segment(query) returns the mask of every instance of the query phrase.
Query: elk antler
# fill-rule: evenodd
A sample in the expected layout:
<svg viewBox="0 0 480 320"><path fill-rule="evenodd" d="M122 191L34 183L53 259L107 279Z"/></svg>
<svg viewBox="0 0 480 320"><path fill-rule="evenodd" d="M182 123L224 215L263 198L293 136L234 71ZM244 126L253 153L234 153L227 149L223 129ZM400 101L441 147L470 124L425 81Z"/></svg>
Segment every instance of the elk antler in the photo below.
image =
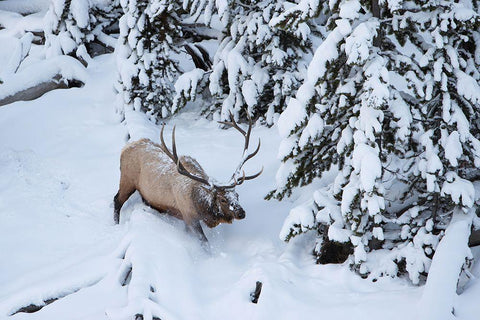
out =
<svg viewBox="0 0 480 320"><path fill-rule="evenodd" d="M161 147L160 145L161 148L168 157L173 160L177 167L178 172L181 174L201 183L205 184L210 185L210 182L204 178L198 177L188 172L179 159L176 151L175 134L175 126L173 127L172 134L172 152L170 152L170 151L166 145L163 137L163 133L165 125L163 125L160 133Z"/></svg>
<svg viewBox="0 0 480 320"><path fill-rule="evenodd" d="M253 179L259 176L263 171L263 167L258 173L249 176L245 176L245 172L242 169L243 165L250 159L254 157L258 152L260 148L261 142L260 138L257 147L253 152L249 154L247 153L250 139L251 130L253 125L252 120L250 116L247 111L247 116L249 125L246 131L239 127L239 126L235 120L233 115L229 110L230 121L217 121L220 123L225 125L229 127L233 127L243 135L245 139L244 149L242 154L242 158L239 164L233 174L231 180L233 180L232 184L225 186L216 186L223 189L228 188L232 188L243 183L244 181ZM237 181L237 177L241 170L243 175Z"/></svg>

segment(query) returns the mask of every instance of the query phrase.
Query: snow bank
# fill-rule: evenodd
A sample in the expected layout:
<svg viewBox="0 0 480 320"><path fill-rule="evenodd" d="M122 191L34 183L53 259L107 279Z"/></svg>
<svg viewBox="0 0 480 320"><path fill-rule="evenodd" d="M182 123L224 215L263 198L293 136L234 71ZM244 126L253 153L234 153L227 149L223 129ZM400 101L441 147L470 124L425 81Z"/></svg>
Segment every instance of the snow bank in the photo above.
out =
<svg viewBox="0 0 480 320"><path fill-rule="evenodd" d="M68 80L75 80L85 83L88 77L84 67L78 60L68 56L58 56L47 60L39 62L29 67L28 70L22 70L14 74L7 78L3 79L4 83L0 87L0 101L5 100L10 97L45 83L53 82L58 83L64 82ZM19 100L31 100L27 98Z"/></svg>
<svg viewBox="0 0 480 320"><path fill-rule="evenodd" d="M56 272L54 278L48 270L41 270L40 275L42 272L46 278L39 280L31 277L16 280L22 282L28 282L24 280L31 280L28 284L28 289L16 292L0 302L0 315L7 316L11 315L17 312L22 308L31 305L35 305L39 307L45 306L46 302L50 300L60 299L84 288L92 286L101 280L106 274L112 263L112 257L103 257L97 258L93 257L89 257L90 259L83 261L61 261L55 267Z"/></svg>
<svg viewBox="0 0 480 320"><path fill-rule="evenodd" d="M417 320L449 320L456 319L454 315L454 308L458 279L463 266L467 259L472 259L472 254L467 244L470 233L473 217L475 213L472 209L467 215L458 208L454 214L451 222L437 248L430 267L429 274L424 290L422 298L419 303Z"/></svg>
<svg viewBox="0 0 480 320"><path fill-rule="evenodd" d="M165 220L155 216L149 208L140 208L136 207L133 211L127 224L128 232L126 236L128 245L120 256L124 256L120 270L125 270L118 273L120 282L124 283L127 287L127 304L121 308L106 311L110 319L125 319L130 318L137 314L142 314L145 319L150 319L154 316L159 318L174 319L183 319L178 313L189 313L193 318L197 310L180 310L185 303L191 306L195 305L194 290L190 287L195 284L192 278L195 272L195 263L191 259L206 253L200 248L200 243L193 241L187 234L176 229L180 223L167 218ZM178 292L182 292L182 300L177 297Z"/></svg>

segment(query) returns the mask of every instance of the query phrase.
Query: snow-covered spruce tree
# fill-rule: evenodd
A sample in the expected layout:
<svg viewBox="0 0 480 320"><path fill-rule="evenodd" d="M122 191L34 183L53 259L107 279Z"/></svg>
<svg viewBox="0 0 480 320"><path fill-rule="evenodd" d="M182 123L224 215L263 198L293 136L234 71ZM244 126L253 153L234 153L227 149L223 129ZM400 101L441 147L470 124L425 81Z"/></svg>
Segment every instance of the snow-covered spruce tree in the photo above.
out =
<svg viewBox="0 0 480 320"><path fill-rule="evenodd" d="M170 113L174 92L173 84L178 76L178 62L174 59L173 54L178 53L179 49L175 42L183 34L177 13L180 8L179 3L175 0L125 0L121 2L124 14L120 21L120 35L118 44L116 48L120 80L117 89L121 96L120 104L133 106L135 110L141 110L149 115L152 120L167 117Z"/></svg>
<svg viewBox="0 0 480 320"><path fill-rule="evenodd" d="M313 33L308 24L304 22L294 30L285 30L271 23L284 9L284 1L232 1L226 2L184 1L185 7L190 8L192 17L203 17L206 24L210 23L213 15L217 14L223 25L223 35L218 49L213 61L212 72L209 77L209 88L212 95L216 98L217 102L208 108L207 113L213 113L215 119L227 119L230 111L234 113L235 117L245 117L245 109L254 117L262 117L268 125L272 125L280 112L284 109L289 98L293 96L303 77L306 66L303 58L311 53Z"/></svg>
<svg viewBox="0 0 480 320"><path fill-rule="evenodd" d="M230 33L224 38L214 59L213 72L210 77L210 91L222 101L221 114L224 118L228 110L232 110L238 113L246 107L249 113L256 117L263 117L268 125L273 125L291 97L295 94L303 78L306 67L305 62L302 58L309 54L312 44L310 40L313 36L307 23L302 23L302 26L291 32L270 24L271 20L278 16L283 8L283 2L277 1L253 1L248 9L237 5L237 11L244 11L235 14L237 18L228 29Z"/></svg>
<svg viewBox="0 0 480 320"><path fill-rule="evenodd" d="M320 262L342 262L351 253L350 263L360 274L375 277L383 275L395 276L406 272L414 283L419 283L420 275L427 273L436 247L455 208L467 211L473 206L475 197L473 182L479 179L480 155L479 129L480 95L477 51L479 19L475 2L396 1L384 3L381 8L376 1L330 1L331 16L328 24L329 34L317 50L310 64L306 79L279 119L279 131L284 138L279 152L284 162L277 175L277 189L269 195L280 199L291 194L293 188L306 185L328 172L336 172L336 178L313 194L311 202L293 209L285 222L281 235L285 240L311 229L319 234L314 251ZM299 4L281 17L288 24L292 11L304 12L313 8Z"/></svg>
<svg viewBox="0 0 480 320"><path fill-rule="evenodd" d="M50 6L44 20L44 25L46 52L47 58L52 56L61 55L71 55L86 63L91 57L99 52L103 52L112 51L115 44L115 39L109 35L120 16L120 8L118 0L93 0L89 1L81 0L51 0Z"/></svg>

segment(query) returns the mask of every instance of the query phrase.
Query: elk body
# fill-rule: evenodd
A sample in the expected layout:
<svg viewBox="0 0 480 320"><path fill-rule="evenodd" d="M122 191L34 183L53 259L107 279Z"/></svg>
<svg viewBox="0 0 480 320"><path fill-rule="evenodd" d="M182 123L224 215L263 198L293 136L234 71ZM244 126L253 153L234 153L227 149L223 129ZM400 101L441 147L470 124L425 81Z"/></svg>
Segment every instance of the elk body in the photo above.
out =
<svg viewBox="0 0 480 320"><path fill-rule="evenodd" d="M114 199L114 217L115 223L119 223L120 211L123 205L132 194L137 190L147 204L159 211L171 215L184 221L188 230L193 231L200 239L207 241L199 221L203 221L210 229L221 223L230 223L235 219L241 219L245 218L245 212L238 202L238 195L235 191L235 187L260 175L263 169L255 175L245 176L242 165L259 151L260 141L255 151L248 155L247 151L252 124L250 120L247 132L240 128L235 121L232 114L230 115L231 121L221 123L236 128L245 138L244 154L240 163L232 177L230 183L225 185L217 185L210 179L197 161L189 156L178 156L176 151L175 136L175 127L172 132L172 152L168 149L163 138L163 127L160 135L161 145L147 139L143 139L130 143L123 148L120 161L120 169L121 173L119 190ZM239 175L241 170L244 175Z"/></svg>

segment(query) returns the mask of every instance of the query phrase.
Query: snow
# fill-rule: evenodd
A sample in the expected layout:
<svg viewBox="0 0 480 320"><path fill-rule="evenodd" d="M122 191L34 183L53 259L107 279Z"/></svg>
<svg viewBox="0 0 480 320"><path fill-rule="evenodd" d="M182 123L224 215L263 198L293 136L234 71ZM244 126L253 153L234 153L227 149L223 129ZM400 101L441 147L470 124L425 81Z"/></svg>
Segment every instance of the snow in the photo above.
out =
<svg viewBox="0 0 480 320"><path fill-rule="evenodd" d="M458 166L458 162L457 159L460 158L463 153L463 150L462 145L460 141L459 133L457 131L453 131L449 136L444 138L445 142L443 143L442 144L445 150L445 158L449 160L450 164L454 167ZM442 135L443 137L443 133L442 131Z"/></svg>
<svg viewBox="0 0 480 320"><path fill-rule="evenodd" d="M460 210L456 210L443 238L440 242L433 257L427 281L420 303L421 307L418 311L417 319L426 320L447 320L456 319L454 306L457 287L458 276L466 259L472 259L472 254L467 245L471 227L474 210L470 210L468 214L466 214Z"/></svg>
<svg viewBox="0 0 480 320"><path fill-rule="evenodd" d="M341 243L345 243L349 241L352 235L350 231L342 227L344 226L338 226L334 223L328 227L328 238L333 241L336 241Z"/></svg>
<svg viewBox="0 0 480 320"><path fill-rule="evenodd" d="M460 204L460 197L461 199L461 204L465 207L470 208L473 206L475 198L475 190L473 185L470 181L460 178L456 173L452 172L448 172L445 174L446 180L442 186L441 193L443 195L448 194L456 204Z"/></svg>
<svg viewBox="0 0 480 320"><path fill-rule="evenodd" d="M27 88L30 88L41 83L50 81L55 77L59 75L61 79L70 80L78 80L82 82L86 82L87 75L82 64L77 60L68 56L58 56L42 61L30 66L25 70L20 70L16 73L8 76L4 75L2 79L5 83L0 86L0 99L3 99ZM33 74L30 68L34 68L36 70Z"/></svg>
<svg viewBox="0 0 480 320"><path fill-rule="evenodd" d="M352 210L351 211L352 204L356 197L359 191L359 189L358 176L354 175L353 174L350 178L349 182L343 187L342 193L341 208L341 212L345 215L351 212Z"/></svg>
<svg viewBox="0 0 480 320"><path fill-rule="evenodd" d="M324 128L324 122L318 114L313 114L308 121L308 122L305 128L302 132L302 134L299 140L299 145L300 147L304 147L307 143L309 139L314 139L322 133Z"/></svg>
<svg viewBox="0 0 480 320"><path fill-rule="evenodd" d="M306 116L306 113L300 102L296 98L291 98L289 103L287 107L281 114L278 120L277 124L279 132L281 137L287 138L292 130L302 122Z"/></svg>
<svg viewBox="0 0 480 320"><path fill-rule="evenodd" d="M390 109L397 120L396 123L399 129L395 132L398 139L402 141L406 141L411 130L412 116L411 112L408 106L405 102L399 95L395 95L395 98L390 103Z"/></svg>
<svg viewBox="0 0 480 320"><path fill-rule="evenodd" d="M0 10L10 11L23 14L29 14L42 11L47 11L50 1L51 0L5 0L0 2Z"/></svg>
<svg viewBox="0 0 480 320"><path fill-rule="evenodd" d="M358 319L411 319L415 316L423 290L400 279L381 278L375 283L359 277L350 271L348 265L315 265L310 252L312 237L307 234L293 239L287 245L277 237L292 203L263 200L263 196L274 187L275 174L280 163L276 156L281 139L276 128L254 127L251 139L261 138L262 146L258 155L249 161L246 171L251 172L263 165L265 169L260 177L237 187L241 203L247 213L246 219L205 231L211 248L206 251L197 240L185 231L183 222L159 213L143 204L138 194L134 194L122 210L120 225L113 225L112 199L118 188L120 153L129 136L134 140L144 137L157 141L160 127L149 122L148 117L131 108L123 115L116 112L116 96L112 86L117 77L113 55L95 57L84 72L85 87L52 91L33 101L13 103L0 108L0 207L0 260L4 262L0 268L0 317L7 319L132 319L137 312L166 319L316 319L320 315L325 319L351 319L353 312ZM230 177L242 153L242 137L233 129L221 130L216 123L204 119L187 107L183 112L166 122L168 133L175 124L178 149L196 158L209 175L221 181ZM480 312L477 302L480 282L474 278L454 303L459 319L474 320ZM46 300L59 298L35 313L12 313L29 304L44 305ZM263 288L258 304L252 304L249 298L257 280L263 282ZM315 219L308 203L299 213L309 225ZM44 69L33 63L29 69L34 76ZM313 136L321 126L316 118L309 133ZM64 60L73 69L68 74L77 74L76 65ZM339 240L351 236L343 232L335 234ZM329 215L334 216L339 212L330 211ZM479 276L478 266L473 272Z"/></svg>
<svg viewBox="0 0 480 320"><path fill-rule="evenodd" d="M25 58L29 52L31 44L33 37L33 33L26 33L19 39L15 37L9 36L1 36L0 41L2 44L2 48L0 51L0 60L7 62L0 67L0 79L4 79L10 76L16 72L20 66L21 63Z"/></svg>
<svg viewBox="0 0 480 320"><path fill-rule="evenodd" d="M202 69L196 68L188 72L186 72L179 76L174 86L176 91L176 94L174 98L173 103L172 113L176 112L178 107L181 103L182 99L189 100L194 100L196 95L197 87L203 77L205 73Z"/></svg>
<svg viewBox="0 0 480 320"><path fill-rule="evenodd" d="M420 136L420 141L423 145L425 149L424 155L417 165L421 173L423 178L427 179L427 190L430 192L435 191L436 171L441 172L443 168L441 161L438 155L438 151L436 147L434 147L431 138L432 134L433 134L431 129Z"/></svg>
<svg viewBox="0 0 480 320"><path fill-rule="evenodd" d="M80 0L72 0L70 6L70 10L79 28L84 28L88 27L89 21L89 6L90 6L88 1Z"/></svg>
<svg viewBox="0 0 480 320"><path fill-rule="evenodd" d="M297 223L300 227L300 230L297 230L298 233L307 231L309 229L315 227L314 213L313 209L314 209L313 203L309 201L309 203L297 206L291 210L289 215L285 220L282 228L280 232L279 236L282 240L286 239L291 232L291 226Z"/></svg>
<svg viewBox="0 0 480 320"><path fill-rule="evenodd" d="M377 178L380 178L381 174L381 165L380 160L378 156L378 151L366 144L360 142L355 148L353 152L352 161L352 165L356 173L359 174L361 188L367 192L372 192Z"/></svg>
<svg viewBox="0 0 480 320"><path fill-rule="evenodd" d="M40 13L38 14L32 14L25 16L20 15L19 13L6 11L1 11L1 5L6 2L1 1L0 4L0 25L6 29L1 30L1 33L16 37L22 36L25 32L30 31L43 31L43 19L44 15Z"/></svg>
<svg viewBox="0 0 480 320"><path fill-rule="evenodd" d="M373 20L362 23L355 28L351 34L345 40L345 52L348 58L347 61L348 64L360 64L366 61L370 54L369 50L377 29L379 25L378 21ZM361 5L357 2L359 7Z"/></svg>
<svg viewBox="0 0 480 320"><path fill-rule="evenodd" d="M257 104L257 98L258 94L256 86L253 80L244 80L242 86L242 94L245 101L249 108L250 108Z"/></svg>
<svg viewBox="0 0 480 320"><path fill-rule="evenodd" d="M455 19L457 19L463 21L473 20L477 15L471 8L467 8L463 6L458 4L454 4L454 9L453 11Z"/></svg>
<svg viewBox="0 0 480 320"><path fill-rule="evenodd" d="M358 18L359 14L359 11L361 7L360 2L356 0L346 0L348 1L343 1L340 6L340 10L339 15L341 18L354 20L352 19Z"/></svg>
<svg viewBox="0 0 480 320"><path fill-rule="evenodd" d="M469 75L459 70L455 70L455 74L457 78L457 90L458 94L464 97L473 103L476 104L480 103L480 88L476 80Z"/></svg>

